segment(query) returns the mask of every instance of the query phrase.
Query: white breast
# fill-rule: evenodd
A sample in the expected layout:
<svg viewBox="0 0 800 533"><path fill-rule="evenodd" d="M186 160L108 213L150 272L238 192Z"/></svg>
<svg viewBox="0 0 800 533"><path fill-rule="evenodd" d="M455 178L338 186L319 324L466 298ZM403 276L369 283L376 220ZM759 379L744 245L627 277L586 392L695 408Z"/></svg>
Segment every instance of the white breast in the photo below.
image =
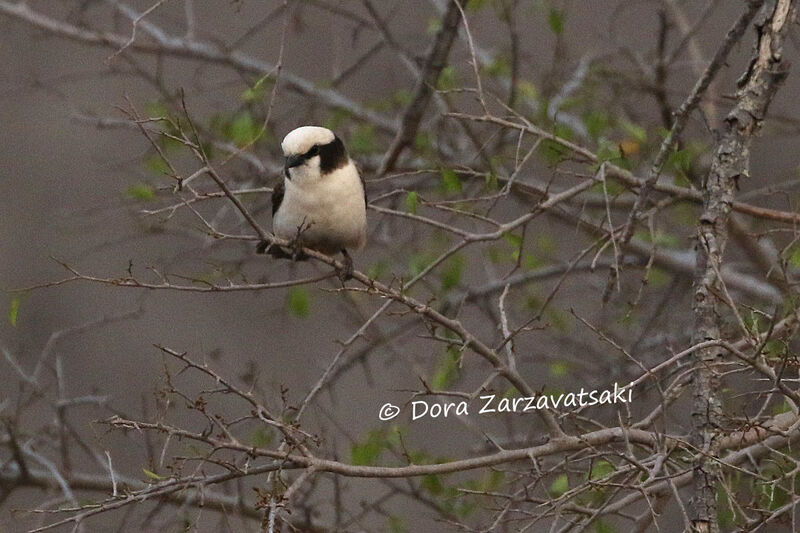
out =
<svg viewBox="0 0 800 533"><path fill-rule="evenodd" d="M273 220L273 230L277 236L291 240L298 236L298 228L302 228L299 237L302 244L328 254L338 253L344 248L360 248L366 243L366 210L363 187L356 168L352 163L321 178L285 180L285 195Z"/></svg>

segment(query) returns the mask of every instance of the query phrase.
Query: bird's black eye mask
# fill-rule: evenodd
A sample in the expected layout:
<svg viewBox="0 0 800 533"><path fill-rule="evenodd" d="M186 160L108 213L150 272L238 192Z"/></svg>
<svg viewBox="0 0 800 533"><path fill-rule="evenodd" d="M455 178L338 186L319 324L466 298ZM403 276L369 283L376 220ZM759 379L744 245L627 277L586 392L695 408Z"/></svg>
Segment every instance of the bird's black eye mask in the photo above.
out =
<svg viewBox="0 0 800 533"><path fill-rule="evenodd" d="M320 169L323 175L331 172L346 165L348 161L348 157L343 142L336 136L333 141L324 145L314 145L304 154L293 155L286 157L284 171L287 178L291 179L289 169L303 164L308 160L318 155L320 156Z"/></svg>

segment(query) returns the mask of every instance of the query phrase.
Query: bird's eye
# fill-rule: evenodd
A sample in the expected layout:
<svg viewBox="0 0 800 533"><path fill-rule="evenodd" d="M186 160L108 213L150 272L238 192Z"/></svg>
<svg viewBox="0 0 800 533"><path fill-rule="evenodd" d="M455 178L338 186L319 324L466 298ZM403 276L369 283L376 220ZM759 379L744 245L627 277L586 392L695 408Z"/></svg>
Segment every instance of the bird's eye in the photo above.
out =
<svg viewBox="0 0 800 533"><path fill-rule="evenodd" d="M305 153L306 158L310 158L315 156L318 155L319 151L319 145L315 145L310 148L306 154Z"/></svg>

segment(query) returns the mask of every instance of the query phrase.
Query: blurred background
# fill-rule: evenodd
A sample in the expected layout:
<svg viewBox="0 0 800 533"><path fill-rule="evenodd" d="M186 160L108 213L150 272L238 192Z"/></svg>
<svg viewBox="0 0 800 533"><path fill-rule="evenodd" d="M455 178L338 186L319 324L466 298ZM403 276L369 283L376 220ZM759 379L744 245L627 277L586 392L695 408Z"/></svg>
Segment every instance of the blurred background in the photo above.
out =
<svg viewBox="0 0 800 533"><path fill-rule="evenodd" d="M386 176L375 175L418 81L418 69L440 26L444 1L165 1L144 19L171 36L204 42L224 56L220 60L106 45L92 31L131 36L131 15L153 7L152 0L114 2L31 0L22 16L12 2L3 2L0 11L0 252L0 286L8 290L32 287L72 277L62 262L84 275L111 280L130 276L157 284L164 273L176 284L274 281L325 273L328 267L313 263L291 265L254 254L255 242L212 238L188 209L177 206L168 167L131 117L181 116L181 101L211 144L220 173L235 188L256 190L242 198L264 227L270 228L269 190L281 177L280 139L292 128L311 123L334 128L364 171L373 205L420 214L472 230L474 222L424 206L424 200L479 196L491 176L508 176L534 141L447 116L448 112L480 113L473 95L459 90L476 86L467 35L460 30L413 142ZM26 387L8 359L0 364L2 413L28 437L53 431L54 400L90 396L99 400L70 408L69 421L95 453L109 452L119 472L146 482L149 474L168 475L156 461L162 444L96 423L112 414L148 418L160 409L166 369L181 368L154 345L185 353L256 394L277 413L301 401L345 343L384 302L368 294L340 292L336 281L287 289L210 293L141 289L81 281L4 294L0 345L26 373L43 361L37 388ZM465 5L486 89L507 102L510 77L517 93L512 106L536 124L598 152L615 149L614 157L642 177L677 107L743 7L740 1L484 1ZM535 390L568 391L630 381L637 371L576 317L617 333L648 366L687 344L691 322L691 276L657 268L642 289L640 266L633 266L609 305L602 305L610 258L606 253L593 273L586 267L561 280L561 272L515 285L508 297L516 326L539 314L515 343L519 368ZM403 406L424 386L473 391L492 370L485 362L433 339L438 333L399 307L392 307L348 349L331 385L326 385L305 416L302 428L322 438L325 457L382 464L399 445L376 415L386 401ZM563 267L592 242L568 217L538 217L524 232L462 250L424 278L412 294L461 321L491 344L498 339L497 291L463 302L463 297L513 273ZM457 531L456 521L488 528L490 509L471 510L445 488L378 480L343 479L343 489L326 477L303 497L323 524L337 520L341 531ZM396 421L405 446L435 460L461 458L493 449L536 444L544 432L537 417L500 417L412 421L406 407ZM387 283L411 278L457 241L446 231L371 209L369 246L354 255L356 268ZM774 101L766 129L754 146L750 180L740 184L742 194L780 183L780 193L757 197L760 205L793 212L797 196L788 181L797 179L798 77L793 75ZM666 180L683 185L698 184L708 166L714 137L752 51L752 30L735 48L687 131L679 154L670 160ZM198 521L185 530L172 509L155 506L143 513L104 515L86 523L87 531L258 530L258 521ZM563 188L592 170L570 161L558 165L559 150L540 146L517 179ZM58 494L28 487L9 494L0 514L0 532L27 531L55 518L26 512ZM696 206L677 206L656 228L660 246L691 263ZM197 204L206 219L235 234L252 233L223 197ZM157 142L185 178L198 168L196 160L168 142ZM501 199L490 216L505 221L528 211L524 196ZM279 75L231 67L223 54L281 67ZM71 469L100 471L90 452L77 446L69 459ZM766 309L781 299L760 286L741 295ZM216 396L213 408L232 417L244 407L235 397ZM195 374L174 376L188 392L214 387ZM757 272L732 245L730 264L737 273ZM630 416L644 416L659 400L643 392ZM791 258L793 236L776 235L771 247ZM572 207L604 215L592 202L603 195L602 187ZM332 101L340 97L376 120L366 120ZM48 20L85 33L77 39L64 37ZM41 442L37 451L60 465L56 448ZM596 417L616 425L616 410L597 408ZM136 34L137 46L156 41L143 25ZM482 487L487 474L467 473L460 478ZM671 63L656 69L661 38ZM679 531L682 526L679 511L661 531ZM214 193L214 184L204 177L196 189ZM622 221L629 205L617 186ZM796 29L786 51L798 53ZM509 385L496 382L494 391L502 395ZM613 519L603 531L619 531ZM343 503L330 497L342 489Z"/></svg>

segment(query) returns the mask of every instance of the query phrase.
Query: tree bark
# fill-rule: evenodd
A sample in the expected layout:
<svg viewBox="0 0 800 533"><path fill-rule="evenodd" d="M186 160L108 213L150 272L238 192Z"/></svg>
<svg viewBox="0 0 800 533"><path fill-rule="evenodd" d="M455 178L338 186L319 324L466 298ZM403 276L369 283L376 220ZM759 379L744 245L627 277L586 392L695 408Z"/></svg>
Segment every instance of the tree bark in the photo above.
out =
<svg viewBox="0 0 800 533"><path fill-rule="evenodd" d="M721 338L717 296L722 293L719 274L728 236L727 229L731 208L739 180L749 176L750 147L753 138L759 131L771 101L788 74L788 62L783 59L783 42L795 15L795 0L772 0L767 2L755 23L757 34L754 56L748 68L737 84L736 104L727 116L722 134L704 188L704 208L699 220L693 305L694 317L693 343ZM692 531L698 533L715 533L719 531L716 497L720 472L717 459L719 427L722 415L721 402L718 394L720 377L718 367L725 352L717 346L696 352L693 380L692 442L696 454L693 469L693 495L691 503Z"/></svg>

